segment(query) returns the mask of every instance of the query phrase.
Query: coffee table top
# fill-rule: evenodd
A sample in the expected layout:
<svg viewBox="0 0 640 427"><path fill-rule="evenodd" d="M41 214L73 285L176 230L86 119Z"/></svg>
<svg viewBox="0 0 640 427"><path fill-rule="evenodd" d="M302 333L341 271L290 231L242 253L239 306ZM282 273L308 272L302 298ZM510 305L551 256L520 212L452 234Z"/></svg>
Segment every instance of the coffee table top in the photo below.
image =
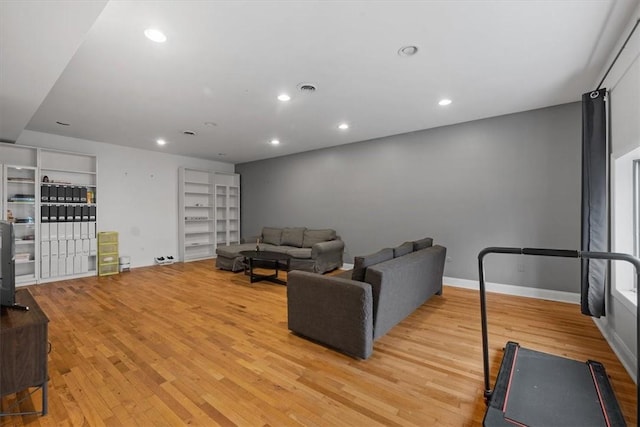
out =
<svg viewBox="0 0 640 427"><path fill-rule="evenodd" d="M291 259L291 256L285 253L276 252L270 251L262 251L264 250L258 251L253 250L249 251L240 251L239 254L248 258L264 260L286 260Z"/></svg>

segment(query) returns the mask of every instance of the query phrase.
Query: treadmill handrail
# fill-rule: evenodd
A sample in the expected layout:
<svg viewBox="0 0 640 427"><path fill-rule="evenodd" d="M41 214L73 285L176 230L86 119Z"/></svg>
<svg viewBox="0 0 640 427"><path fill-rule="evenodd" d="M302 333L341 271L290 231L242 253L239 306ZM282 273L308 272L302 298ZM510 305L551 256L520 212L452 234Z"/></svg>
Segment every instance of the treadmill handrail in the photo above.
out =
<svg viewBox="0 0 640 427"><path fill-rule="evenodd" d="M488 333L486 299L486 293L483 262L486 255L493 253L559 257L614 260L618 260L630 262L636 268L637 286L640 286L640 258L635 257L628 254L609 252L595 252L571 250L538 248L489 247L479 251L478 259L479 273L479 282L481 313L482 340L483 350L484 389L484 395L488 403L493 391L490 385L490 373L488 347ZM636 334L640 343L640 301L638 301L636 306L637 310L636 317ZM636 374L636 384L640 383L640 367L638 367ZM638 388L638 401L640 401L640 388Z"/></svg>

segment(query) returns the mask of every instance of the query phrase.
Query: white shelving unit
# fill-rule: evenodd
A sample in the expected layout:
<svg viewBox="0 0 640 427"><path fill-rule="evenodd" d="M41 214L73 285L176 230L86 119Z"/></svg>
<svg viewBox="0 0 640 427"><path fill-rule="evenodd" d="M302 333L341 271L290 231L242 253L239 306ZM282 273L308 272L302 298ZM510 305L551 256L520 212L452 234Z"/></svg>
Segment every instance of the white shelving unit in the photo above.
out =
<svg viewBox="0 0 640 427"><path fill-rule="evenodd" d="M37 168L32 166L4 165L3 170L3 219L8 220L14 223L15 237L15 252L16 284L36 284L38 267L37 232L37 219L36 200L37 195L36 180Z"/></svg>
<svg viewBox="0 0 640 427"><path fill-rule="evenodd" d="M179 179L180 195L179 199L180 219L179 235L180 239L180 260L184 262L210 258L215 257L215 240L214 223L215 219L214 202L214 172L185 168L179 168Z"/></svg>
<svg viewBox="0 0 640 427"><path fill-rule="evenodd" d="M240 243L240 180L238 174L215 173L215 178L215 227L216 245L220 246Z"/></svg>
<svg viewBox="0 0 640 427"><path fill-rule="evenodd" d="M79 277L96 276L97 270L97 157L92 155L43 149L39 149L39 154L40 218L41 237L40 242L41 257L40 262L40 282L45 282ZM47 222L42 220L45 213L50 214Z"/></svg>
<svg viewBox="0 0 640 427"><path fill-rule="evenodd" d="M216 246L240 243L240 182L238 174L226 173L218 173L211 171L183 168L179 168L179 199L180 221L179 227L180 249L180 260L184 262L211 258L215 257Z"/></svg>
<svg viewBox="0 0 640 427"><path fill-rule="evenodd" d="M36 184L37 170L37 148L0 143L0 218L14 222L16 257L16 284L20 286L38 283L38 275L39 250L38 243L39 233L38 210L38 202L39 192Z"/></svg>
<svg viewBox="0 0 640 427"><path fill-rule="evenodd" d="M97 157L92 155L11 144L0 143L0 159L4 164L0 165L0 218L14 222L16 238L16 283L23 285L96 275L96 260L97 250L96 229ZM56 189L56 201L49 200L51 187ZM55 212L55 221L49 221L49 211ZM65 198L58 200L58 188Z"/></svg>

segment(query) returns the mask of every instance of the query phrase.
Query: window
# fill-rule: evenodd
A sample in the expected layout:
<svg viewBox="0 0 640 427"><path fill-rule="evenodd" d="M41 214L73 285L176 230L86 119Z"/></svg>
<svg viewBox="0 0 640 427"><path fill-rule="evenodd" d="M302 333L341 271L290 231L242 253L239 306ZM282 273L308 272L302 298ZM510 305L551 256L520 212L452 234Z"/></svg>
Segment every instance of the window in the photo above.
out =
<svg viewBox="0 0 640 427"><path fill-rule="evenodd" d="M612 172L612 215L612 251L640 256L640 146L634 150L615 159L612 163L613 168ZM613 295L634 312L637 304L637 287L635 269L631 263L620 261L613 262Z"/></svg>
<svg viewBox="0 0 640 427"><path fill-rule="evenodd" d="M635 159L632 166L633 170L633 255L640 258L640 159ZM632 291L633 292L637 293L639 284L634 281Z"/></svg>
<svg viewBox="0 0 640 427"><path fill-rule="evenodd" d="M633 206L634 236L634 248L633 255L640 258L640 159L635 159L633 162Z"/></svg>

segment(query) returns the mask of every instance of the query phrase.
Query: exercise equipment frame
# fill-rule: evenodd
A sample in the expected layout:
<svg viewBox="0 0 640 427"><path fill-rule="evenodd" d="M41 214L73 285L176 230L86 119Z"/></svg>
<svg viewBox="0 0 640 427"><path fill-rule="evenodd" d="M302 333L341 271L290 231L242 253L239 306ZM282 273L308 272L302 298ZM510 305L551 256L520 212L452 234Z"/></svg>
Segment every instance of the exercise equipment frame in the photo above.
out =
<svg viewBox="0 0 640 427"><path fill-rule="evenodd" d="M487 247L479 253L478 258L480 293L484 380L484 396L487 407L487 413L485 419L486 426L495 389L491 389L490 380L486 294L484 271L484 257L490 253L576 258L611 260L617 260L626 261L634 265L636 272L636 284L640 287L640 259L627 254L617 253L535 248ZM616 419L615 414L611 420L607 416L605 406L619 408L613 393L601 392L600 388L610 387L603 366L597 362L588 361L587 365L591 371L598 395L605 399L613 399L612 403L601 402L606 425L624 425L624 419L618 421L622 414ZM498 387L502 371L512 369L515 364L509 365L514 361L505 359L514 358L520 345L510 341L505 348L505 352L496 383L496 390ZM636 307L636 331L638 343L640 344L640 301ZM638 406L638 417L640 420L640 387L637 392ZM504 425L524 425L510 419L508 424L505 420ZM636 385L640 379L640 368L636 370ZM545 357L545 354L523 349L529 352L538 354L538 357ZM509 393L501 385L500 393ZM562 359L558 356L547 355L551 357ZM493 422L495 418L491 417Z"/></svg>

